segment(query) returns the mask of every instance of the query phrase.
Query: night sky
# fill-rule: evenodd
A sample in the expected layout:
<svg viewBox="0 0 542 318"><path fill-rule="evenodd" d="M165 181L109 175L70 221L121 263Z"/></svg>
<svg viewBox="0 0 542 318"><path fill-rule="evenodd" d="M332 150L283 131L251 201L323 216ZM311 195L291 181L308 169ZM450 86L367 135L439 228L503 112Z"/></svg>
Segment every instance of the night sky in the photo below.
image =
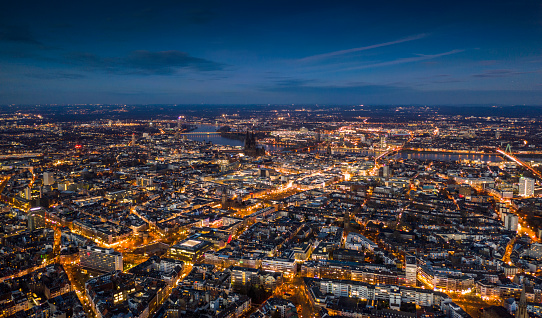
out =
<svg viewBox="0 0 542 318"><path fill-rule="evenodd" d="M137 1L3 1L0 5L0 104L124 103L129 104L167 103L172 104L355 104L517 104L542 105L542 1L384 1L270 1L199 0L189 1Z"/></svg>

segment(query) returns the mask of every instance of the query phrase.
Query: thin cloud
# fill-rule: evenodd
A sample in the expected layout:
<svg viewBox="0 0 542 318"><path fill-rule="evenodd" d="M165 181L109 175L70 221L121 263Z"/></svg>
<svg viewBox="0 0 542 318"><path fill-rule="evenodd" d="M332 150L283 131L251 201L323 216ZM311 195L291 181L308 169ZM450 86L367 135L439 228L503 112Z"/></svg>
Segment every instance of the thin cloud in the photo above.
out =
<svg viewBox="0 0 542 318"><path fill-rule="evenodd" d="M337 56L363 51L377 48L389 46L402 43L408 42L424 38L428 36L427 34L419 34L397 40L361 47L337 51L321 54L306 57L298 60L298 61L303 62L307 62L325 59Z"/></svg>
<svg viewBox="0 0 542 318"><path fill-rule="evenodd" d="M43 44L37 40L27 26L19 26L0 24L0 42L10 42L28 44L39 45Z"/></svg>
<svg viewBox="0 0 542 318"><path fill-rule="evenodd" d="M47 72L49 73L38 74L34 73L28 74L25 75L32 78L41 79L81 79L86 77L85 75L81 74L65 72Z"/></svg>
<svg viewBox="0 0 542 318"><path fill-rule="evenodd" d="M144 50L132 51L129 55L121 57L101 57L92 53L82 52L69 53L66 57L66 63L77 66L82 67L87 70L101 70L109 73L129 75L129 74L150 75L173 75L177 74L183 69L188 69L201 72L216 71L223 70L224 65L208 60L191 56L184 52L172 50L168 51L153 52Z"/></svg>
<svg viewBox="0 0 542 318"><path fill-rule="evenodd" d="M169 51L153 52L142 50L138 51L135 51L125 58L124 61L126 67L141 71L147 73L169 74L174 73L179 68L190 68L199 71L214 71L221 70L223 66L218 63L201 58L194 57L187 54L188 53L173 50Z"/></svg>
<svg viewBox="0 0 542 318"><path fill-rule="evenodd" d="M332 94L342 94L349 95L353 94L357 95L370 94L387 94L411 90L410 88L402 87L391 85L381 85L362 82L336 83L338 84L324 83L315 80L297 79L290 78L292 79L284 79L273 81L268 85L265 85L259 88L262 91L280 93L302 94L306 94L318 96L329 96Z"/></svg>
<svg viewBox="0 0 542 318"><path fill-rule="evenodd" d="M419 54L418 56L414 57L406 58L402 58L390 61L370 64L344 69L342 71L358 70L372 68L388 66L415 62L429 60L441 57L455 54L460 53L466 50L456 49L450 51L437 54L427 55L423 55Z"/></svg>
<svg viewBox="0 0 542 318"><path fill-rule="evenodd" d="M470 75L473 77L482 78L496 78L513 76L531 73L534 73L538 71L534 71L522 72L506 69L497 69L493 70L488 70L482 73Z"/></svg>

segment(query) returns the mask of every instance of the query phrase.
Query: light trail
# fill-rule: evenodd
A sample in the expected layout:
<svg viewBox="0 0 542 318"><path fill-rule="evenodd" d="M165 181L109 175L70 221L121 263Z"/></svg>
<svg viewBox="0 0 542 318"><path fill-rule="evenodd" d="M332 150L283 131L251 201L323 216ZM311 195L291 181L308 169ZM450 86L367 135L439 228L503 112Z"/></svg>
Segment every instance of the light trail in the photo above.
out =
<svg viewBox="0 0 542 318"><path fill-rule="evenodd" d="M538 177L542 179L542 174L538 171L534 169L521 160L514 156L505 152L502 150L497 148L496 151L502 155L515 162L520 165L529 170Z"/></svg>

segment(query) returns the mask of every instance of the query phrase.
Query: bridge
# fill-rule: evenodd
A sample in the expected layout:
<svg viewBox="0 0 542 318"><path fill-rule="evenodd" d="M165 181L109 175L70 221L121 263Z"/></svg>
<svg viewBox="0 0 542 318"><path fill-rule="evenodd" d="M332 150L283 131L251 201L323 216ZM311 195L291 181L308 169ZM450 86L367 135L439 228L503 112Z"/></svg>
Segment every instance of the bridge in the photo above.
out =
<svg viewBox="0 0 542 318"><path fill-rule="evenodd" d="M23 159L26 158L30 158L43 156L43 153L18 153L16 154L12 154L0 155L0 160Z"/></svg>
<svg viewBox="0 0 542 318"><path fill-rule="evenodd" d="M504 157L505 157L518 164L530 171L539 178L542 179L542 173L535 169L530 166L510 153L509 153L498 148L495 150Z"/></svg>
<svg viewBox="0 0 542 318"><path fill-rule="evenodd" d="M377 157L375 158L375 162L376 162L381 159L388 157L388 156L398 152L401 150L402 150L403 146L401 146L387 151L381 154Z"/></svg>
<svg viewBox="0 0 542 318"><path fill-rule="evenodd" d="M184 133L179 133L179 135L195 136L200 135L219 135L222 133L220 132L188 132Z"/></svg>
<svg viewBox="0 0 542 318"><path fill-rule="evenodd" d="M178 136L184 136L187 138L205 138L210 139L214 137L220 137L222 133L218 132L186 132L184 133L177 133Z"/></svg>
<svg viewBox="0 0 542 318"><path fill-rule="evenodd" d="M324 153L328 151L328 147L319 145L299 145L283 143L263 143L269 146L275 147L274 151L285 150L289 150L295 152L299 152ZM370 156L381 152L381 150L376 149L360 148L352 147L334 146L329 148L333 153L352 154L358 154Z"/></svg>
<svg viewBox="0 0 542 318"><path fill-rule="evenodd" d="M399 152L410 142L413 140L415 136L412 134L408 140L401 145L387 151L375 158L375 163L378 163L379 160L387 157L392 154Z"/></svg>

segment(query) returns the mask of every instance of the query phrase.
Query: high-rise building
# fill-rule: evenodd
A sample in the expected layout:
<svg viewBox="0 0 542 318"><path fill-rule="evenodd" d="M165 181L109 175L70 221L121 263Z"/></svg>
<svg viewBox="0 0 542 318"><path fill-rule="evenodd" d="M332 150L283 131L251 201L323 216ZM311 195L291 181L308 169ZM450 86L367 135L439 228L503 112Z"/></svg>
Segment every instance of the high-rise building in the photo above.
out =
<svg viewBox="0 0 542 318"><path fill-rule="evenodd" d="M406 285L409 286L414 287L416 286L417 276L417 261L415 256L407 255L406 258L406 266L405 271L406 277Z"/></svg>
<svg viewBox="0 0 542 318"><path fill-rule="evenodd" d="M85 248L81 248L79 253L80 255L80 263L81 267L88 268L104 272L110 272L118 270L123 271L123 261L122 254L111 249L103 248L96 246L88 246Z"/></svg>
<svg viewBox="0 0 542 318"><path fill-rule="evenodd" d="M27 215L28 229L31 231L41 228L43 228L47 225L45 220L46 216L45 213L45 209L44 209L40 207L30 209Z"/></svg>
<svg viewBox="0 0 542 318"><path fill-rule="evenodd" d="M519 181L519 192L520 196L526 197L530 197L534 195L534 179L529 178L521 177Z"/></svg>
<svg viewBox="0 0 542 318"><path fill-rule="evenodd" d="M180 116L178 117L177 126L177 130L181 130L182 129L183 121L182 122L183 118L184 117Z"/></svg>
<svg viewBox="0 0 542 318"><path fill-rule="evenodd" d="M382 168L382 176L386 178L389 178L391 175L390 167L388 165L384 165Z"/></svg>
<svg viewBox="0 0 542 318"><path fill-rule="evenodd" d="M32 199L32 189L30 187L26 187L24 190L23 196L25 198L23 199L30 200Z"/></svg>
<svg viewBox="0 0 542 318"><path fill-rule="evenodd" d="M384 165L378 169L378 176L381 177L387 178L391 177L391 170L389 166L388 165Z"/></svg>
<svg viewBox="0 0 542 318"><path fill-rule="evenodd" d="M132 136L132 146L135 146L136 145L136 141L137 141L135 133L133 133Z"/></svg>
<svg viewBox="0 0 542 318"><path fill-rule="evenodd" d="M504 224L505 229L511 231L517 231L518 227L518 216L512 213L503 212L501 215L501 218Z"/></svg>
<svg viewBox="0 0 542 318"><path fill-rule="evenodd" d="M54 184L54 176L52 172L44 172L43 175L43 183L46 187L47 186Z"/></svg>

